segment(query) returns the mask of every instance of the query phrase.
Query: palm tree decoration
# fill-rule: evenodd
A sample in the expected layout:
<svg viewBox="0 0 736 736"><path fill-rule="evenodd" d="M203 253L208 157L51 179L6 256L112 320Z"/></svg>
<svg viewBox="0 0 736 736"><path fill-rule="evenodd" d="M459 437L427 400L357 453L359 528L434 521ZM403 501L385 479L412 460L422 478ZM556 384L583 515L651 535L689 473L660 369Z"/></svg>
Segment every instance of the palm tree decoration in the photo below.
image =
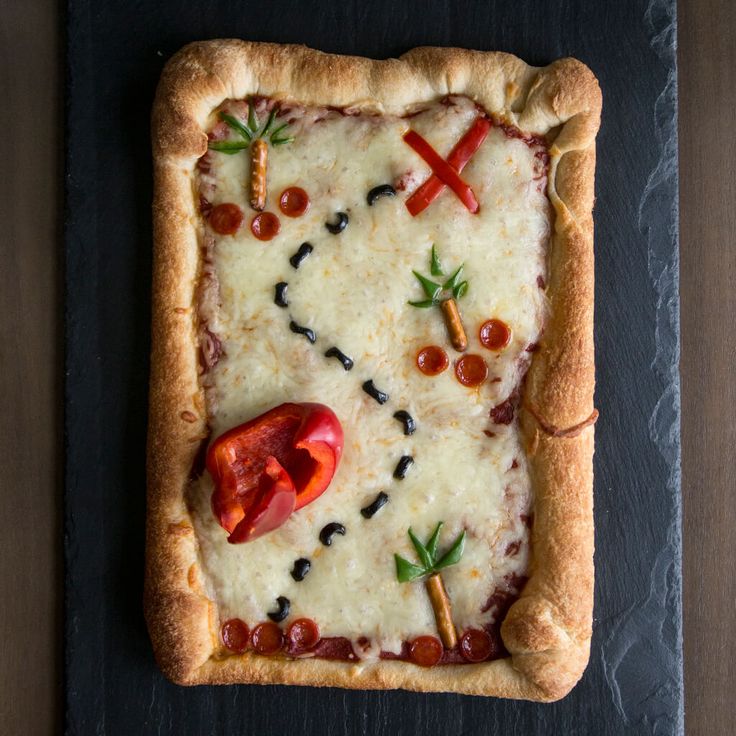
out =
<svg viewBox="0 0 736 736"><path fill-rule="evenodd" d="M450 601L440 574L441 570L459 562L463 554L466 532L461 532L446 552L438 559L438 547L443 522L439 522L426 544L423 544L409 527L408 534L417 553L420 564L413 563L398 554L394 554L398 582L410 582L426 576L425 585L434 613L441 640L446 648L451 649L457 645L457 634L452 618Z"/></svg>
<svg viewBox="0 0 736 736"><path fill-rule="evenodd" d="M407 302L412 306L419 308L430 308L438 305L442 312L447 330L453 347L460 352L464 352L467 348L468 341L458 308L457 301L467 293L468 287L468 280L462 280L463 263L442 283L438 283L413 270L413 273L421 285L428 298L424 300ZM430 274L435 277L445 275L443 268L438 256L435 245L432 245L430 260Z"/></svg>
<svg viewBox="0 0 736 736"><path fill-rule="evenodd" d="M283 134L289 123L284 123L272 130L279 107L275 105L271 110L265 124L261 129L252 99L248 104L249 111L247 125L223 111L219 112L219 118L241 137L242 140L210 141L209 149L230 155L235 154L242 150L250 148L251 167L250 172L250 206L257 211L265 209L268 149L267 138L274 147L292 142L294 138Z"/></svg>

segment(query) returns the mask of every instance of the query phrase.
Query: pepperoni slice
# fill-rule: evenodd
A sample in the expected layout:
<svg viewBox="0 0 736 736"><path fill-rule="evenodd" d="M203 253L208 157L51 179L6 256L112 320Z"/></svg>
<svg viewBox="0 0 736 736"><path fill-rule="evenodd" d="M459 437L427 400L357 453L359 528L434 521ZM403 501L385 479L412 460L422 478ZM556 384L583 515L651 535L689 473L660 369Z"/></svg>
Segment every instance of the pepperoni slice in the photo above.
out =
<svg viewBox="0 0 736 736"><path fill-rule="evenodd" d="M261 241L268 241L274 238L280 232L280 222L277 216L270 212L262 212L255 216L251 222L250 228L254 236Z"/></svg>
<svg viewBox="0 0 736 736"><path fill-rule="evenodd" d="M462 384L468 387L476 387L484 382L488 374L488 368L485 362L481 356L474 354L468 354L460 358L455 364L455 373L458 381Z"/></svg>
<svg viewBox="0 0 736 736"><path fill-rule="evenodd" d="M412 661L421 666L427 667L431 667L437 664L441 659L443 652L443 646L438 638L431 636L420 636L413 640L410 645L409 654Z"/></svg>
<svg viewBox="0 0 736 736"><path fill-rule="evenodd" d="M284 641L284 637L280 628L275 623L265 622L256 626L252 633L251 640L253 648L259 653L266 655L277 653L283 647Z"/></svg>
<svg viewBox="0 0 736 736"><path fill-rule="evenodd" d="M234 618L225 622L221 628L221 638L226 648L235 653L243 653L246 649L248 644L250 633L248 626L240 618Z"/></svg>
<svg viewBox="0 0 736 736"><path fill-rule="evenodd" d="M315 656L323 659L343 661L356 661L358 658L354 651L351 641L344 637L326 637L321 639L313 651Z"/></svg>
<svg viewBox="0 0 736 736"><path fill-rule="evenodd" d="M289 187L282 192L279 201L279 207L282 213L287 216L293 218L301 216L309 210L311 202L308 195L305 190L299 187Z"/></svg>
<svg viewBox="0 0 736 736"><path fill-rule="evenodd" d="M449 359L446 352L441 348L437 346L427 346L419 351L416 357L416 362L419 369L423 374L430 376L436 375L444 371L449 366Z"/></svg>
<svg viewBox="0 0 736 736"><path fill-rule="evenodd" d="M287 637L292 647L297 650L302 651L309 650L316 646L320 640L320 636L318 626L312 619L306 618L302 618L294 621L289 627L287 631Z"/></svg>
<svg viewBox="0 0 736 736"><path fill-rule="evenodd" d="M213 208L210 213L209 218L209 222L211 226L218 234L227 235L234 234L240 227L244 218L244 213L240 207L232 203L223 203Z"/></svg>
<svg viewBox="0 0 736 736"><path fill-rule="evenodd" d="M501 319L490 319L481 326L479 333L479 338L482 345L490 350L498 351L503 349L509 344L511 337L511 329Z"/></svg>
<svg viewBox="0 0 736 736"><path fill-rule="evenodd" d="M478 629L469 629L462 635L460 643L460 648L463 655L469 662L480 662L486 660L491 655L492 649L491 637L486 631Z"/></svg>

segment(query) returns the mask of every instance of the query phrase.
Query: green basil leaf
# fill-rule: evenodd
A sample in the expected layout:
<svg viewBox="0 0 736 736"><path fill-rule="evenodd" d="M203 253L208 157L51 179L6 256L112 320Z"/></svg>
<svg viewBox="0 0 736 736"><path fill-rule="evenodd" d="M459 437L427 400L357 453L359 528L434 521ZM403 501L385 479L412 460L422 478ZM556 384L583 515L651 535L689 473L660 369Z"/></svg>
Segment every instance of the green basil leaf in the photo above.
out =
<svg viewBox="0 0 736 736"><path fill-rule="evenodd" d="M440 285L428 279L420 274L416 271L413 271L413 273L420 283L426 295L434 300L438 299L442 289Z"/></svg>
<svg viewBox="0 0 736 736"><path fill-rule="evenodd" d="M271 111L268 118L266 123L260 134L260 137L264 137L270 129L276 116L277 108L274 106Z"/></svg>
<svg viewBox="0 0 736 736"><path fill-rule="evenodd" d="M456 299L460 299L467 293L468 289L468 281L466 280L458 284L452 291L453 295Z"/></svg>
<svg viewBox="0 0 736 736"><path fill-rule="evenodd" d="M429 299L421 301L408 301L409 305L419 308L429 308L435 306L438 302L432 299Z"/></svg>
<svg viewBox="0 0 736 736"><path fill-rule="evenodd" d="M251 101L249 100L248 127L254 136L257 132L258 128L258 120L255 111L255 107Z"/></svg>
<svg viewBox="0 0 736 736"><path fill-rule="evenodd" d="M396 574L399 582L409 582L418 578L426 574L426 570L423 568L410 562L399 555L395 553Z"/></svg>
<svg viewBox="0 0 736 736"><path fill-rule="evenodd" d="M444 271L438 256L435 245L433 243L431 251L431 258L430 265L431 275L436 276L440 276L444 275Z"/></svg>
<svg viewBox="0 0 736 736"><path fill-rule="evenodd" d="M250 143L243 141L216 141L208 143L208 147L213 150L230 155L238 153L240 151L249 147Z"/></svg>
<svg viewBox="0 0 736 736"><path fill-rule="evenodd" d="M408 534L416 551L420 561L426 570L432 567L433 561L428 551L414 533L410 527L408 531Z"/></svg>
<svg viewBox="0 0 736 736"><path fill-rule="evenodd" d="M461 264L455 272L451 276L443 285L442 288L448 290L454 290L459 283L464 264Z"/></svg>
<svg viewBox="0 0 736 736"><path fill-rule="evenodd" d="M248 141L252 141L252 136L247 127L234 117L221 111L219 114L220 119L224 121L229 127L237 132Z"/></svg>
<svg viewBox="0 0 736 736"><path fill-rule="evenodd" d="M440 570L455 564L460 560L464 551L464 546L466 533L464 530L456 539L450 548L434 566L434 570Z"/></svg>
<svg viewBox="0 0 736 736"><path fill-rule="evenodd" d="M444 522L440 521L437 525L432 535L428 541L426 547L432 561L432 565L434 565L436 559L439 540L442 527Z"/></svg>

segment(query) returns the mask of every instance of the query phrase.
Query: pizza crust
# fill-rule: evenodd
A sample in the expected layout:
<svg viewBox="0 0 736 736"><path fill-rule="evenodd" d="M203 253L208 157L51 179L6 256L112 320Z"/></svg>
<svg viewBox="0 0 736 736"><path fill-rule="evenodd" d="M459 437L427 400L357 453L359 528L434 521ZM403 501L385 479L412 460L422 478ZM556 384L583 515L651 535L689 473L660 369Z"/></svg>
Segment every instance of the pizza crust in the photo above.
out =
<svg viewBox="0 0 736 736"><path fill-rule="evenodd" d="M564 58L544 68L532 68L513 55L422 47L386 61L330 55L302 47L223 40L191 44L172 57L162 74L154 106L152 124L155 190L153 207L154 229L153 320L148 455L148 503L145 612L158 663L169 678L180 684L227 683L279 683L371 689L384 688L455 692L548 701L563 697L579 679L588 661L593 607L592 427L594 378L593 331L593 207L596 134L602 101L596 78L582 63ZM205 124L210 112L227 98L240 99L253 94L297 100L305 104L353 107L400 115L408 105L450 94L466 95L524 131L551 137L548 193L554 212L547 291L552 313L526 378L520 417L534 488L534 520L530 577L518 601L510 609L500 632L511 657L482 664L424 668L405 662L352 663L319 659L288 660L251 654L224 655L215 630L216 613L203 588L196 540L184 493L194 458L207 434L205 401L197 374L195 290L200 269L193 173L197 159L207 151ZM552 436L550 426L561 431L564 436Z"/></svg>

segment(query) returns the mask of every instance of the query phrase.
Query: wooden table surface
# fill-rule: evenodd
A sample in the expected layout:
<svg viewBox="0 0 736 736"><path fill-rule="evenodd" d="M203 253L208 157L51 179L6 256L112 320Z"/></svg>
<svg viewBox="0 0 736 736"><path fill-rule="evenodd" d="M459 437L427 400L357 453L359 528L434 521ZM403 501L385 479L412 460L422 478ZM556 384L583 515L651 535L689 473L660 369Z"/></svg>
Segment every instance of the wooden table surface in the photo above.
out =
<svg viewBox="0 0 736 736"><path fill-rule="evenodd" d="M679 10L679 105L681 265L683 530L684 538L684 630L686 730L691 736L736 734L736 577L736 475L733 458L736 445L736 414L729 409L736 398L734 355L736 347L736 38L736 4L731 0L681 0Z"/></svg>
<svg viewBox="0 0 736 736"><path fill-rule="evenodd" d="M60 230L63 173L62 132L63 47L58 4L55 0L4 3L0 11L0 130L0 158L8 168L0 181L0 210L2 262L0 285L0 448L0 491L4 512L0 517L0 731L9 735L59 733L62 721L61 576L62 565L61 506L63 354L62 249ZM736 351L736 4L731 0L680 0L679 19L682 383L686 732L691 736L717 736L736 732L736 544L736 475L732 459L736 441L736 426L730 406L736 397L733 364Z"/></svg>

